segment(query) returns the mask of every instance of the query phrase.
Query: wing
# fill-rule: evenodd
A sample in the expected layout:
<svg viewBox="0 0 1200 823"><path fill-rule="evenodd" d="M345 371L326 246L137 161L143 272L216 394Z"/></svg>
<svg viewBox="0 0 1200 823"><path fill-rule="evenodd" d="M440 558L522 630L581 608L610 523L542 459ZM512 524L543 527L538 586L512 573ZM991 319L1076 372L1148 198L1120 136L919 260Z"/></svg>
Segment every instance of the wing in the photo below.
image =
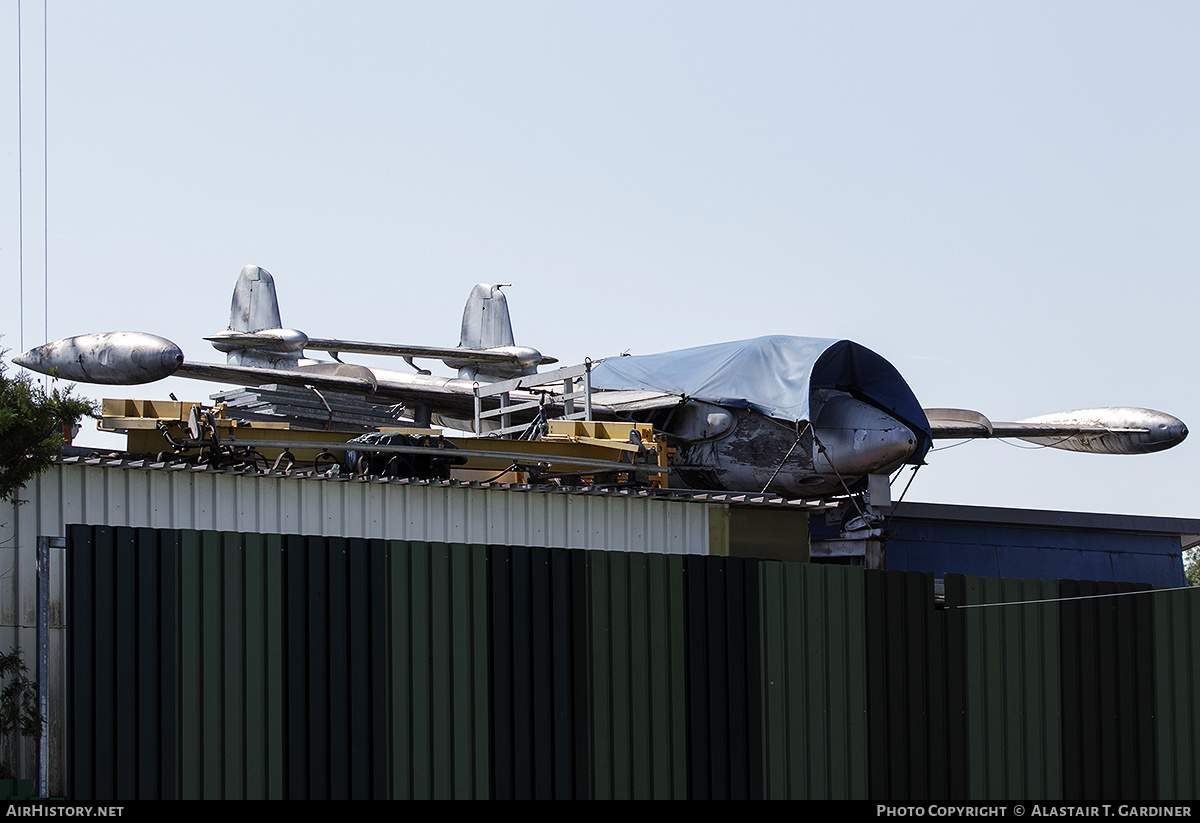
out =
<svg viewBox="0 0 1200 823"><path fill-rule="evenodd" d="M175 372L175 376L245 386L276 384L358 394L399 403L424 405L435 413L472 416L474 409L473 382L458 379L371 369L359 365L335 363L311 365L285 369L185 362Z"/></svg>
<svg viewBox="0 0 1200 823"><path fill-rule="evenodd" d="M152 334L133 332L117 332L82 335L36 347L14 358L14 362L32 370L79 382L114 385L129 385L153 382L173 375L212 382L246 386L277 384L362 395L408 405L422 405L437 414L471 417L474 411L474 381L469 380L370 368L353 364L323 363L281 368L185 361L180 348L170 341Z"/></svg>
<svg viewBox="0 0 1200 823"><path fill-rule="evenodd" d="M1014 422L993 422L979 412L962 409L925 409L932 435L936 439L993 438L1014 438L1044 446L1080 452L1111 454L1142 454L1160 451L1178 445L1188 434L1185 423L1170 415L1149 409L1126 407L1110 407L1071 411L1038 416Z"/></svg>

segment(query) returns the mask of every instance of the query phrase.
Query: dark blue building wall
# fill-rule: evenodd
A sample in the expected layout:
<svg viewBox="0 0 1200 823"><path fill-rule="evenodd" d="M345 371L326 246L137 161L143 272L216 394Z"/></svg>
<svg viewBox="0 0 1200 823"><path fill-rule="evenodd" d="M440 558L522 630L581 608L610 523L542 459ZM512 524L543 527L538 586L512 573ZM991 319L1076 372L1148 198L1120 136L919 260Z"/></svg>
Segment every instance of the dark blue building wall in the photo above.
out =
<svg viewBox="0 0 1200 823"><path fill-rule="evenodd" d="M886 570L931 572L940 577L947 573L1008 578L1080 580L1139 583L1171 587L1185 585L1181 550L1200 533L1200 521L1187 519L990 508L904 502L896 507L887 526L885 565ZM832 529L818 522L813 525L813 537L833 537Z"/></svg>
<svg viewBox="0 0 1200 823"><path fill-rule="evenodd" d="M896 519L890 526L899 535L887 539L885 561L887 570L933 572L939 576L949 573L994 577L1039 579L1066 579L1145 583L1162 586L1184 585L1180 537L1173 536L1064 531L1035 527L1000 526L988 523L966 524Z"/></svg>

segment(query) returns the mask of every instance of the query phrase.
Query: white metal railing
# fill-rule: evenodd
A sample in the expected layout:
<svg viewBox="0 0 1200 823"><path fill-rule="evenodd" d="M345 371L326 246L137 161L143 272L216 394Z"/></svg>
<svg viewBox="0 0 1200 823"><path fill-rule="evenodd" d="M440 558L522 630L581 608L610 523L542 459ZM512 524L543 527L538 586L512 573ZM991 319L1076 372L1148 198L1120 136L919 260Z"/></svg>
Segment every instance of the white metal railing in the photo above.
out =
<svg viewBox="0 0 1200 823"><path fill-rule="evenodd" d="M592 419L590 372L592 364L590 360L584 364L492 383L474 385L474 434L483 435L485 421L499 419L499 428L487 431L489 435L506 437L523 432L528 424L512 425L513 414L540 408L545 405L545 399L541 397L515 402L512 393L518 391L536 393L538 389L550 391L547 387L561 383L561 393L554 393L554 402L563 405L562 419ZM499 397L498 408L483 410L483 400L490 397ZM580 387L576 389L576 381L582 380ZM580 400L583 408L577 411Z"/></svg>

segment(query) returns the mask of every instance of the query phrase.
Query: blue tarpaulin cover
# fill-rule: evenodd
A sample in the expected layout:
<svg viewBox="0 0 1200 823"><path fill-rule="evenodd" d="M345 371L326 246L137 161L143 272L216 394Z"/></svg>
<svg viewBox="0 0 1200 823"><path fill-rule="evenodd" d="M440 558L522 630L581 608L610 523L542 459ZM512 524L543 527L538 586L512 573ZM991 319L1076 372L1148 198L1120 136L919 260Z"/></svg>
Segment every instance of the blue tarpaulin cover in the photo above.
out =
<svg viewBox="0 0 1200 823"><path fill-rule="evenodd" d="M913 459L923 458L931 443L928 421L917 399L897 370L881 356L858 344L843 340L776 335L657 354L606 358L591 371L592 388L611 390L654 390L730 407L747 407L774 418L789 421L811 422L811 396L814 389L840 389L885 411L912 429L921 442Z"/></svg>

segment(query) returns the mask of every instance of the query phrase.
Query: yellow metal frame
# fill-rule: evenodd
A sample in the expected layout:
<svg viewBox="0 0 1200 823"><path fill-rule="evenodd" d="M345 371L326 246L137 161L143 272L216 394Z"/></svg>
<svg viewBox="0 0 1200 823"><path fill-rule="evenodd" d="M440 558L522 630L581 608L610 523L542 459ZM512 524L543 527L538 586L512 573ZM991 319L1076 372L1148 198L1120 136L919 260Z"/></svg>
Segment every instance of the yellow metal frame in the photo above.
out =
<svg viewBox="0 0 1200 823"><path fill-rule="evenodd" d="M583 480L602 474L633 477L619 467L597 468L594 473L581 472L578 462L555 462L556 456L572 461L587 460L610 464L621 462L639 466L656 465L662 471L650 475L652 487L666 487L668 462L672 449L668 449L663 436L655 433L650 424L624 422L548 420L548 433L538 442L470 437L445 437L461 450L486 450L495 456L471 456L463 467L456 467L453 472L464 479L491 477L516 463L537 463L546 474L575 474ZM289 449L297 461L312 461L326 448L297 449L296 442L343 443L363 434L359 431L317 431L294 429L286 422L246 421L227 419L225 405L206 407L197 402L150 400L104 399L98 427L101 431L127 434L127 452L138 454L156 454L171 450L158 427L164 424L173 438L186 439L189 416L195 406L211 412L219 441L243 440L288 442L288 448L255 447L268 460ZM442 432L430 428L387 427L380 432L442 436ZM506 478L519 482L525 478L519 472ZM638 456L648 453L648 460L638 461Z"/></svg>
<svg viewBox="0 0 1200 823"><path fill-rule="evenodd" d="M644 449L651 450L655 456L655 464L664 470L652 476L651 486L655 488L666 487L668 463L673 450L668 448L664 436L655 433L652 424L617 421L547 420L548 432L540 442L545 443L565 442L599 447L635 454ZM634 434L640 442L635 442Z"/></svg>
<svg viewBox="0 0 1200 823"><path fill-rule="evenodd" d="M293 430L287 422L253 421L240 421L225 418L225 404L208 407L198 402L153 400L103 399L101 406L101 416L96 427L101 431L127 435L126 450L134 454L157 454L173 450L158 429L162 423L173 438L182 439L189 437L187 429L189 417L195 406L213 413L218 439L225 441L233 437L311 442L315 443L342 442L359 436L362 432L342 432ZM312 461L325 450L319 446L312 449L290 449L297 461ZM277 458L285 449L258 449L267 460ZM199 450L192 450L181 454L194 454Z"/></svg>

